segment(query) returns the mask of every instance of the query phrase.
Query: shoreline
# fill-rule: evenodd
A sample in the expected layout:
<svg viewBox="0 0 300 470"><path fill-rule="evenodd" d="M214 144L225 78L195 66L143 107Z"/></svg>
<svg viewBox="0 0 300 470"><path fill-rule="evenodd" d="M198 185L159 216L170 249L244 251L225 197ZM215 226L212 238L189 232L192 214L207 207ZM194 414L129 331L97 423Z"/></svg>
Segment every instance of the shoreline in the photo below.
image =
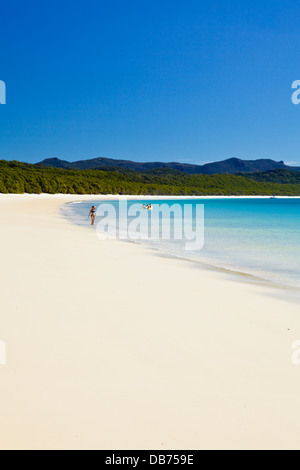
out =
<svg viewBox="0 0 300 470"><path fill-rule="evenodd" d="M158 248L136 241L129 242L135 244L142 246L155 253L164 257L194 264L200 269L206 269L215 271L233 277L238 282L252 283L263 286L273 291L272 295L281 295L288 301L299 302L300 291L298 287L293 286L273 281L255 274L207 263L203 261L195 260L178 256L164 252ZM27 193L21 194L6 194L0 193L0 202L8 197L8 199L21 199L24 197L30 199L42 198L49 199L73 199L70 201L66 200L60 207L60 211L64 205L83 202L90 200L105 200L105 201L122 199L137 200L155 200L166 199L166 200L189 199L269 199L271 196L153 196L117 195L92 195L52 194L45 193L39 194L31 194ZM300 199L300 196L276 196L276 199ZM65 219L69 221L73 225L77 225L73 220L66 215L62 214Z"/></svg>
<svg viewBox="0 0 300 470"><path fill-rule="evenodd" d="M94 232L75 225L60 215L60 206L70 200L70 196L0 197L2 261L0 276L2 291L2 306L0 314L0 337L7 345L7 364L0 367L0 410L2 422L0 429L0 449L169 449L299 449L298 429L300 414L298 391L300 384L300 369L291 363L292 343L300 338L299 306L282 298L274 298L266 287L255 283L238 282L229 275L209 269L197 269L188 261L153 254L142 245L111 240L99 241ZM80 197L71 196L76 202Z"/></svg>
<svg viewBox="0 0 300 470"><path fill-rule="evenodd" d="M95 200L95 198L100 200L123 199L151 199L155 200L164 199L230 199L269 199L273 196L221 196L216 195L202 196L169 196L163 195L159 196L155 195L131 195L101 194L103 195L95 194L59 194L61 193L56 194L42 193L38 194L34 193L24 193L20 194L16 193L0 193L0 199L11 198L20 198L24 197L29 198L34 198L38 197L49 198L53 199L58 198L82 198L82 200L88 199ZM275 196L275 199L300 199L300 196Z"/></svg>
<svg viewBox="0 0 300 470"><path fill-rule="evenodd" d="M136 240L118 240L140 245L156 253L171 259L175 259L193 263L200 269L209 269L226 274L229 276L237 276L236 280L264 285L270 289L277 290L289 300L294 301L300 301L300 288L289 284L285 284L259 275L229 266L220 266L216 264L207 262L203 260L198 260L169 253L158 247ZM117 196L113 199L115 200L124 198L132 200L139 200L143 199L152 200L167 199L165 200L175 199L198 199L198 197L183 197L178 196L170 197L151 197L125 196ZM63 212L63 207L66 205L73 204L74 201L67 201L61 207L62 215L73 224L81 226L80 224L76 224L75 217L74 219ZM103 195L100 200L112 200L110 195ZM230 197L221 197L221 199L233 199ZM74 202L76 203L85 202L84 200ZM246 197L242 197L239 199L249 199ZM91 201L97 200L92 197ZM289 299L289 294L291 294L291 299ZM207 197L208 200L213 198ZM215 197L216 200L219 197ZM284 196L282 199L286 199ZM292 199L296 199L293 196Z"/></svg>

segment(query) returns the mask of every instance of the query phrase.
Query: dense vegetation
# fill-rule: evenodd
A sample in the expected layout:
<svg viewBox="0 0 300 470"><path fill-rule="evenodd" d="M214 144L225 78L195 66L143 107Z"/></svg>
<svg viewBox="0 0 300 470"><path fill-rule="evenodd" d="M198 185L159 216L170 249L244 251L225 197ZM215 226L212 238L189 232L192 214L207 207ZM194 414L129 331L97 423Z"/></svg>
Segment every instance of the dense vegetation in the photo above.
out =
<svg viewBox="0 0 300 470"><path fill-rule="evenodd" d="M160 169L142 172L138 172L131 170L79 170L43 167L14 161L12 162L0 161L0 193L41 193L102 194L126 194L139 195L143 194L156 195L287 195L300 196L300 185L299 176L292 172L290 180L284 172L288 170L277 170L273 172L267 172L263 176L255 173L247 176L227 174L207 175L190 175L176 170L166 169ZM270 182L265 180L267 173L272 173Z"/></svg>
<svg viewBox="0 0 300 470"><path fill-rule="evenodd" d="M283 184L300 184L300 171L292 171L284 169L275 169L277 170L266 171L268 172L263 172L247 173L247 177L259 182L267 182Z"/></svg>

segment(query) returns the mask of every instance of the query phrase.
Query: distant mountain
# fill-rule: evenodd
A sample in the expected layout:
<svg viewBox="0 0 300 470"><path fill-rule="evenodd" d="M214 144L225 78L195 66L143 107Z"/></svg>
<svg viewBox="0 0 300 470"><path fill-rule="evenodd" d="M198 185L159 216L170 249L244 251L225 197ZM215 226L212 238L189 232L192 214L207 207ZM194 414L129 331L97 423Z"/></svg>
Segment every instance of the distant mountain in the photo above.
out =
<svg viewBox="0 0 300 470"><path fill-rule="evenodd" d="M245 173L262 172L280 169L284 169L292 171L300 171L300 167L292 167L285 165L283 161L276 162L276 161L269 159L248 160L244 160L236 158L231 158L220 162L210 163L201 166L201 173L204 174L229 173L233 174L240 173Z"/></svg>
<svg viewBox="0 0 300 470"><path fill-rule="evenodd" d="M58 168L63 168L67 169L71 168L71 163L67 161L61 160L57 158L48 158L37 164L35 165L40 166L44 166Z"/></svg>
<svg viewBox="0 0 300 470"><path fill-rule="evenodd" d="M59 168L84 170L91 169L111 170L118 169L124 169L142 172L157 169L171 169L180 171L189 174L216 174L227 173L231 174L244 173L264 172L274 170L283 169L293 171L300 171L300 167L293 167L285 165L283 161L277 162L270 159L244 160L236 158L232 158L222 161L200 165L171 162L167 163L161 162L137 162L126 160L121 160L106 158L98 158L78 161L72 163L56 158L48 158L37 164L39 166L43 166Z"/></svg>

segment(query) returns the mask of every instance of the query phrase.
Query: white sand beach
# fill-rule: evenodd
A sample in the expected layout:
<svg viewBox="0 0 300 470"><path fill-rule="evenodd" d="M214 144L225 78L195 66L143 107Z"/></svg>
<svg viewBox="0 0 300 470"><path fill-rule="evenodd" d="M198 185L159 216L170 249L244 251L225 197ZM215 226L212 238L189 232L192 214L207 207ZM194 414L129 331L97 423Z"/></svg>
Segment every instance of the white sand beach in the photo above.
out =
<svg viewBox="0 0 300 470"><path fill-rule="evenodd" d="M65 201L82 200L82 196L62 196L0 195L1 245L0 284L1 288L0 339L6 343L7 363L0 366L0 449L300 449L300 366L291 364L292 342L300 339L300 304L263 283L247 282L247 277L201 268L195 263L164 257L142 245L110 240L100 241L94 231L73 225L60 214L60 207Z"/></svg>

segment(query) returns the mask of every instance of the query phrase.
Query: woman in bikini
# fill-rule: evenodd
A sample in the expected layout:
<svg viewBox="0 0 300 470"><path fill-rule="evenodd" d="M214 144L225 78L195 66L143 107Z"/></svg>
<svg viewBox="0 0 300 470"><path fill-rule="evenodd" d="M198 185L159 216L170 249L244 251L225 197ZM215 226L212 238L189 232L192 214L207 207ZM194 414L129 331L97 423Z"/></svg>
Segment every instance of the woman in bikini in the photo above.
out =
<svg viewBox="0 0 300 470"><path fill-rule="evenodd" d="M89 213L89 217L91 217L91 225L93 226L95 221L96 211L96 206L92 206L92 207Z"/></svg>

